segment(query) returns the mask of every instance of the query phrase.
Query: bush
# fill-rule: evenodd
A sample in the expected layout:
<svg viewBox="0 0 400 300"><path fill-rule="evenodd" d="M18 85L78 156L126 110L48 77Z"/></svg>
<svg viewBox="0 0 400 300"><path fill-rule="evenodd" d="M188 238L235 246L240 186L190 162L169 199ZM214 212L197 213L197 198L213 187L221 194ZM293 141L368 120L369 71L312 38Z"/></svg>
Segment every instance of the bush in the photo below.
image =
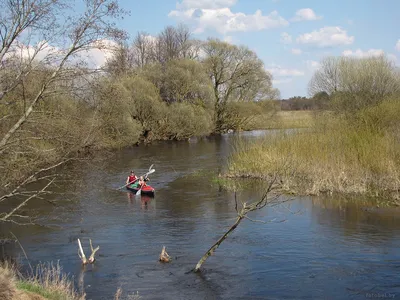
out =
<svg viewBox="0 0 400 300"><path fill-rule="evenodd" d="M199 106L186 103L174 103L168 107L167 117L163 121L163 123L160 127L159 135L171 139L175 139L179 140L186 139L193 136L204 136L210 134L213 130L212 113Z"/></svg>

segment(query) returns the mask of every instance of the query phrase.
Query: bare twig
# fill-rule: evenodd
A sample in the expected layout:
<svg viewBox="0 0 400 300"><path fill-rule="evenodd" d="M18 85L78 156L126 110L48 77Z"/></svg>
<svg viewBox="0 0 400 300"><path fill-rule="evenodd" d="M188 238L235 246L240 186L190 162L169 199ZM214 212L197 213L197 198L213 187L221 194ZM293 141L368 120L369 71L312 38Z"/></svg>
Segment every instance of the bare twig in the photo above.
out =
<svg viewBox="0 0 400 300"><path fill-rule="evenodd" d="M33 195L29 197L22 202L16 207L13 209L7 214L4 217L0 218L0 221L6 221L17 211L27 204L29 201L30 200L43 192L53 183L54 179L52 180L36 194Z"/></svg>

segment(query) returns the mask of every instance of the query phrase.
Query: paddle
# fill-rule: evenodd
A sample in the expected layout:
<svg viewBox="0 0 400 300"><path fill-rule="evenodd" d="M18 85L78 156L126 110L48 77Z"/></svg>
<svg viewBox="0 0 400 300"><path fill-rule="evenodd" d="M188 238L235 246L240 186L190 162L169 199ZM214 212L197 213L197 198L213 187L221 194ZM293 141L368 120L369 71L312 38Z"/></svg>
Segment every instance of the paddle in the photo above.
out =
<svg viewBox="0 0 400 300"><path fill-rule="evenodd" d="M142 186L140 188L136 193L136 195L140 195L141 194ZM148 174L147 172L143 177L145 178L143 179L147 178L147 177L150 173L150 170L149 170ZM154 165L152 164L149 169ZM156 171L154 169L152 170L151 171ZM154 172L151 172L152 173Z"/></svg>
<svg viewBox="0 0 400 300"><path fill-rule="evenodd" d="M148 172L141 176L149 176L147 175L151 174L155 172L155 169L152 169L152 168L154 164L152 164L149 169L149 172ZM116 189L118 190L123 188L127 186L136 182L139 178L137 178L137 179L122 186Z"/></svg>

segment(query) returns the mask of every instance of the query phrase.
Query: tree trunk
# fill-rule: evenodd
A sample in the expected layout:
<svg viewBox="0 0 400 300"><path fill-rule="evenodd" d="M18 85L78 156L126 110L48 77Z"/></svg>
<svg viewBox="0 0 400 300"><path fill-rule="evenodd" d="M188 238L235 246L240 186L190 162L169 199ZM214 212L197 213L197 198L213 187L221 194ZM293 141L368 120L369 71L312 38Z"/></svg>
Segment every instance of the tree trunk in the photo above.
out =
<svg viewBox="0 0 400 300"><path fill-rule="evenodd" d="M244 217L239 215L236 220L236 221L224 235L207 251L199 261L196 266L193 270L193 272L198 272L203 263L207 260L207 258L213 254L213 253L228 236L239 224L242 220L243 218Z"/></svg>

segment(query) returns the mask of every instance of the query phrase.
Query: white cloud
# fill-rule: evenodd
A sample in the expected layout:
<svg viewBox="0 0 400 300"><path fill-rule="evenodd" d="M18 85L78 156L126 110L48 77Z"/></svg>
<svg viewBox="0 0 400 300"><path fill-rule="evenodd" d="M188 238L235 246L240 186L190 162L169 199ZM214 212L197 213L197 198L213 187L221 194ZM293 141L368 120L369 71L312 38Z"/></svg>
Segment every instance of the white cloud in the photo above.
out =
<svg viewBox="0 0 400 300"><path fill-rule="evenodd" d="M234 44L236 40L237 39L232 36L228 35L229 36L225 36L223 39L223 41L228 42L226 43Z"/></svg>
<svg viewBox="0 0 400 300"><path fill-rule="evenodd" d="M400 38L397 42L395 47L397 51L400 51Z"/></svg>
<svg viewBox="0 0 400 300"><path fill-rule="evenodd" d="M346 50L342 52L342 55L345 56L350 56L358 58L375 57L379 56L384 55L384 51L381 49L370 49L366 51L362 51L361 49L358 49L354 51L350 50Z"/></svg>
<svg viewBox="0 0 400 300"><path fill-rule="evenodd" d="M310 60L306 60L305 63L307 67L310 71L314 71L314 70L319 68L320 67L320 63L318 61Z"/></svg>
<svg viewBox="0 0 400 300"><path fill-rule="evenodd" d="M266 69L269 72L274 76L277 77L289 77L300 76L304 76L305 74L304 72L296 69L284 68L278 65L272 65L271 67Z"/></svg>
<svg viewBox="0 0 400 300"><path fill-rule="evenodd" d="M192 0L185 0L177 4L177 9L170 12L167 16L194 23L195 27L194 33L199 33L203 32L207 29L212 29L224 34L231 32L238 32L255 31L286 26L290 23L279 15L277 11L273 11L267 15L263 15L262 11L258 10L253 14L246 14L241 12L235 13L231 11L230 7L234 5L237 1L229 0L219 0L215 1L207 0L196 1Z"/></svg>
<svg viewBox="0 0 400 300"><path fill-rule="evenodd" d="M230 7L236 4L237 0L182 0L180 4L179 1L176 5L177 10L185 10L194 8L194 9L198 8L205 9L213 9L225 7Z"/></svg>
<svg viewBox="0 0 400 300"><path fill-rule="evenodd" d="M296 16L292 18L291 21L295 22L302 21L310 21L322 19L322 16L320 16L316 15L314 11L312 9L308 8L305 8L298 10L295 15Z"/></svg>
<svg viewBox="0 0 400 300"><path fill-rule="evenodd" d="M41 41L34 45L26 45L20 42L16 42L12 50L6 55L5 59L13 56L24 59L34 59L34 61L54 65L58 64L60 60L66 53L66 49L63 49L53 46L46 41ZM97 68L103 66L109 58L111 58L114 54L114 50L117 45L114 41L108 40L99 40L91 45L89 49L81 51L70 57L69 62L73 64L81 60L85 61L90 68Z"/></svg>
<svg viewBox="0 0 400 300"><path fill-rule="evenodd" d="M291 48L291 53L296 55L300 55L302 52L302 50L297 48L293 48L292 50Z"/></svg>
<svg viewBox="0 0 400 300"><path fill-rule="evenodd" d="M392 62L396 64L398 63L398 59L396 55L389 53L385 53L384 50L380 49L371 49L364 51L360 50L362 49L358 49L354 51L350 50L346 50L342 52L342 55L345 56L358 58L377 57L381 56L382 55L386 55L387 59Z"/></svg>
<svg viewBox="0 0 400 300"><path fill-rule="evenodd" d="M292 82L294 80L291 78L287 78L283 79L275 79L277 80L273 79L272 81L273 85L279 85Z"/></svg>
<svg viewBox="0 0 400 300"><path fill-rule="evenodd" d="M344 30L339 27L323 27L317 31L313 31L310 33L306 33L299 36L296 40L298 43L314 45L320 47L326 47L352 44L354 41L354 36L349 36L346 30Z"/></svg>
<svg viewBox="0 0 400 300"><path fill-rule="evenodd" d="M13 57L18 59L27 60L34 60L38 62L46 60L47 62L51 63L50 60L55 58L54 57L61 52L61 49L57 47L52 46L45 40L43 40L31 45L24 44L23 42L16 41L11 47L8 52L4 55L3 60L11 59L9 58Z"/></svg>
<svg viewBox="0 0 400 300"><path fill-rule="evenodd" d="M84 52L80 53L80 58L84 59L86 61L91 65L98 68L102 66L106 63L108 59L112 58L115 52L116 46L117 48L117 43L111 40L102 40L97 42L92 46L96 47Z"/></svg>
<svg viewBox="0 0 400 300"><path fill-rule="evenodd" d="M288 44L292 43L292 36L286 32L282 32L284 33L281 33L281 40L280 38L281 43Z"/></svg>

